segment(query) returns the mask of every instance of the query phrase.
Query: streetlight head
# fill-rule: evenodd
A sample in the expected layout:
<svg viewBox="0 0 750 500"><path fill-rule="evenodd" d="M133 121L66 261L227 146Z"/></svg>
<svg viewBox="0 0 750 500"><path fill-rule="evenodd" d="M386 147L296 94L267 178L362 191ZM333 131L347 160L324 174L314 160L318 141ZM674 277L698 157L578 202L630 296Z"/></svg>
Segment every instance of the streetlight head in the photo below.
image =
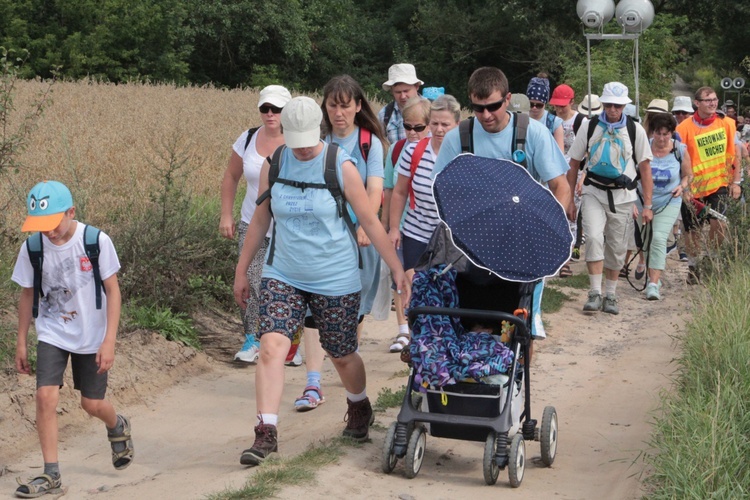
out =
<svg viewBox="0 0 750 500"><path fill-rule="evenodd" d="M578 0L577 5L577 14L585 26L592 29L596 29L600 28L609 22L613 18L615 11L615 5L614 0Z"/></svg>
<svg viewBox="0 0 750 500"><path fill-rule="evenodd" d="M654 9L652 3L648 0L623 0L617 5L616 12L616 21L622 27L624 31L632 33L641 33L653 23L654 17Z"/></svg>

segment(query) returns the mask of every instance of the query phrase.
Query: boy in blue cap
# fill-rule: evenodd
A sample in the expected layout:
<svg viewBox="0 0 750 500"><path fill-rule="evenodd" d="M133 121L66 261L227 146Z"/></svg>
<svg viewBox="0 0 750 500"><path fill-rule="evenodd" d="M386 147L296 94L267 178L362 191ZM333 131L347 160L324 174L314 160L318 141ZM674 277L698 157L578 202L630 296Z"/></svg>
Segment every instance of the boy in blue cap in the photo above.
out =
<svg viewBox="0 0 750 500"><path fill-rule="evenodd" d="M15 493L17 497L30 498L62 491L58 455L58 430L56 410L63 381L63 375L70 356L72 365L74 388L81 391L81 406L87 413L105 422L112 451L112 463L117 470L128 467L133 459L133 444L129 419L117 414L111 403L105 399L108 370L113 366L115 343L121 308L121 298L117 277L120 265L111 239L101 231L98 236L99 257L91 262L84 246L85 225L75 220L75 208L71 194L66 186L56 181L44 181L33 187L27 197L28 215L21 230L41 232L41 247L43 259L32 258L31 243L22 245L11 279L22 287L18 310L19 320L15 362L18 373L30 374L27 347L28 332L34 315L38 340L37 361L36 424L44 461L44 472L19 486ZM101 304L96 300L95 265L99 271L105 294L101 294ZM43 262L41 269L41 287L35 289L35 272L33 262Z"/></svg>

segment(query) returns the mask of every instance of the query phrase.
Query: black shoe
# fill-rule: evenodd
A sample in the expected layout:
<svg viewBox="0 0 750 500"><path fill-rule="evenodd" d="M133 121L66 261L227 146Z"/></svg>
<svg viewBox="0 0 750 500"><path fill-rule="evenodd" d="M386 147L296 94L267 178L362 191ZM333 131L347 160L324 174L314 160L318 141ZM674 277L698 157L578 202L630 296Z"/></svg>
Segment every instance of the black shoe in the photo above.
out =
<svg viewBox="0 0 750 500"><path fill-rule="evenodd" d="M343 432L343 437L348 437L357 441L366 441L369 435L369 428L374 421L374 414L369 399L366 398L362 401L354 403L347 399L348 409L345 419L347 423L346 427Z"/></svg>
<svg viewBox="0 0 750 500"><path fill-rule="evenodd" d="M256 438L253 446L249 449L243 451L240 461L241 465L249 465L254 466L259 465L271 454L278 451L277 431L276 426L272 425L261 424L255 427L255 432Z"/></svg>

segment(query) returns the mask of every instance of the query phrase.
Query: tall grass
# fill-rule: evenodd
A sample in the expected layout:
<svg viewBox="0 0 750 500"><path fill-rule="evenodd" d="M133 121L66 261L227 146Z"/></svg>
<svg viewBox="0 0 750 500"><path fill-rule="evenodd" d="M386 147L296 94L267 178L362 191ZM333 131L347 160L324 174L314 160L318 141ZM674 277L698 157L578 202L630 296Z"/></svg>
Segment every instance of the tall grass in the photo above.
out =
<svg viewBox="0 0 750 500"><path fill-rule="evenodd" d="M742 206L736 204L730 211L729 237L721 252L704 267L710 274L704 280L705 290L700 290L693 305L693 316L681 341L681 354L678 360L678 370L673 389L663 395L650 444L655 451L646 458L652 469L648 482L651 488L649 498L663 499L748 498L750 493L750 311L747 298L750 287L750 239L747 220Z"/></svg>

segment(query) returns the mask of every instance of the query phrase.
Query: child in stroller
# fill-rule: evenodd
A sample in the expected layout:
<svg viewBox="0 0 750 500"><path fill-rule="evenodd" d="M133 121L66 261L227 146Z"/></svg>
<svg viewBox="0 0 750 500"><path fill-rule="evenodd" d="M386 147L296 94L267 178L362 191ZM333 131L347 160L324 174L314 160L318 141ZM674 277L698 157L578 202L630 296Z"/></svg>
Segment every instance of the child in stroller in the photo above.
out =
<svg viewBox="0 0 750 500"><path fill-rule="evenodd" d="M447 227L440 224L416 269L409 313L412 335L409 351L411 368L405 396L396 422L391 424L385 439L382 458L382 470L391 473L400 459L404 458L407 478L414 478L421 468L428 429L431 436L485 442L483 469L486 484L496 484L500 470L508 467L511 487L520 487L525 468L525 440L541 441L542 462L549 466L554 462L557 445L557 416L554 407L548 405L543 412L541 428L531 416L529 364L532 338L532 314L542 297L535 294L538 282L522 283L506 281L472 265L452 244Z"/></svg>

